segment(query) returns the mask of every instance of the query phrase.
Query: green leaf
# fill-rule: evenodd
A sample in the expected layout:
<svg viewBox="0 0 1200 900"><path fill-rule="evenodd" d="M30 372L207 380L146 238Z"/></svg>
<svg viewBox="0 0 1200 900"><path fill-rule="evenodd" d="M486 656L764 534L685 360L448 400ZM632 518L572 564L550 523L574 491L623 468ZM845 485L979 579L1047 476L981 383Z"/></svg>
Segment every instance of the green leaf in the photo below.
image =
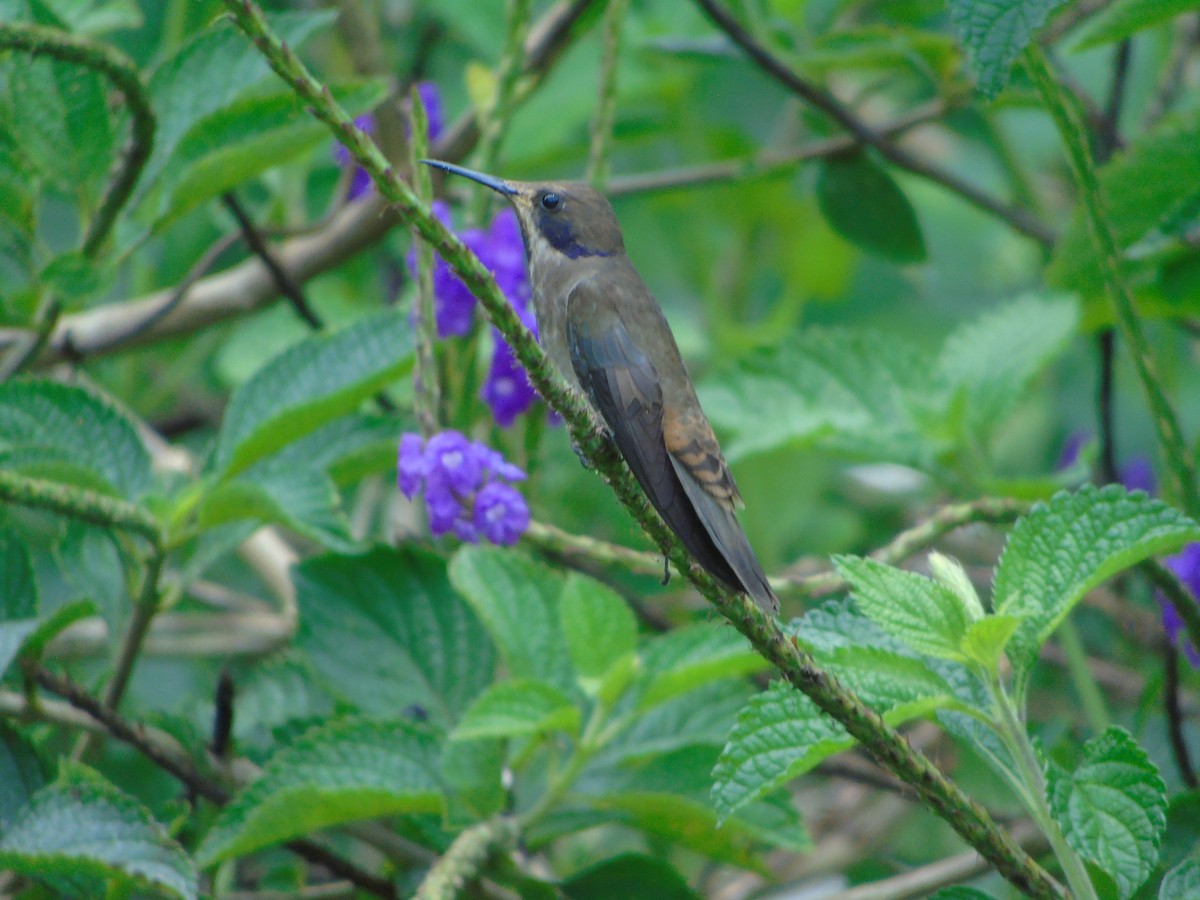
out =
<svg viewBox="0 0 1200 900"><path fill-rule="evenodd" d="M25 642L38 629L38 595L28 548L15 533L0 531L0 677L5 673Z"/></svg>
<svg viewBox="0 0 1200 900"><path fill-rule="evenodd" d="M9 727L6 723L0 722L0 835L10 826L20 811L46 782L46 774L33 745L25 736Z"/></svg>
<svg viewBox="0 0 1200 900"><path fill-rule="evenodd" d="M207 117L225 108L254 89L270 71L265 58L225 17L181 47L157 67L149 81L148 90L152 104L158 115L155 146L140 183L144 186L151 186L186 134ZM282 13L268 16L272 29L289 47L296 49L310 36L329 25L335 15L334 11Z"/></svg>
<svg viewBox="0 0 1200 900"><path fill-rule="evenodd" d="M865 153L857 153L851 156L826 158L820 162L816 188L819 207L823 216L832 228L849 241L864 250L902 264L925 261L927 253L917 217L907 197L888 172L877 164Z"/></svg>
<svg viewBox="0 0 1200 900"><path fill-rule="evenodd" d="M714 681L739 678L767 668L767 664L743 636L730 628L712 623L704 623L678 628L647 641L642 651L643 682L645 686L638 703L643 710Z"/></svg>
<svg viewBox="0 0 1200 900"><path fill-rule="evenodd" d="M560 599L560 616L568 650L577 673L584 679L599 679L621 658L635 651L637 642L637 622L624 601L615 592L594 580L572 572L564 585Z"/></svg>
<svg viewBox="0 0 1200 900"><path fill-rule="evenodd" d="M1007 615L991 615L970 624L963 639L961 650L965 658L981 666L994 676L997 671L1000 659L1009 641L1022 621L1018 617Z"/></svg>
<svg viewBox="0 0 1200 900"><path fill-rule="evenodd" d="M928 462L941 452L941 446L928 436L925 424L931 412L944 405L945 390L934 382L927 353L893 335L864 331L806 329L793 335L775 347L756 352L702 387L701 400L716 430L732 438L724 443L727 458L734 460L755 453L787 447L817 447L856 457L888 460L917 465ZM763 408L772 410L770 417L761 415Z"/></svg>
<svg viewBox="0 0 1200 900"><path fill-rule="evenodd" d="M572 875L561 884L562 893L570 900L611 900L617 896L625 900L700 900L700 895L693 891L679 872L661 858L638 854L628 853L608 859Z"/></svg>
<svg viewBox="0 0 1200 900"><path fill-rule="evenodd" d="M1181 198L1195 196L1200 190L1200 155L1194 151L1200 143L1200 111L1194 110L1162 120L1154 129L1137 137L1126 150L1115 155L1098 173L1107 216L1119 246L1124 250L1171 218L1178 208ZM1103 298L1104 282L1086 218L1080 208L1074 216L1070 226L1058 242L1046 274L1049 283L1093 297Z"/></svg>
<svg viewBox="0 0 1200 900"><path fill-rule="evenodd" d="M101 2L94 0L39 0L45 5L53 9L55 14L70 31L95 36L117 30L139 29L143 23L143 16L135 0L105 0Z"/></svg>
<svg viewBox="0 0 1200 900"><path fill-rule="evenodd" d="M1078 327L1080 315L1078 302L1072 296L1030 294L992 310L959 327L947 337L936 364L938 374L951 389L961 393L965 409L967 427L982 440L997 430L1023 396L1029 381L1065 348Z"/></svg>
<svg viewBox="0 0 1200 900"><path fill-rule="evenodd" d="M91 770L77 763L65 762L58 780L37 791L0 839L0 866L19 874L36 877L85 878L111 878L130 887L161 888L182 899L199 897L197 872L187 854L145 808Z"/></svg>
<svg viewBox="0 0 1200 900"><path fill-rule="evenodd" d="M264 365L250 380L235 390L227 408L214 453L213 470L229 477L330 421L355 409L362 401L399 376L411 364L412 332L406 316L394 311L379 315L367 317L333 334L314 337L290 347Z"/></svg>
<svg viewBox="0 0 1200 900"><path fill-rule="evenodd" d="M754 696L740 714L713 773L713 801L722 819L807 771L827 757L851 747L855 740L836 722L787 682L776 681L766 690ZM824 661L839 679L893 726L944 708L963 708L947 684L918 660L874 648L848 646L832 651Z"/></svg>
<svg viewBox="0 0 1200 900"><path fill-rule="evenodd" d="M560 619L559 599L563 589L563 579L557 572L513 550L471 545L465 545L454 555L449 567L451 582L472 607L491 635L509 672L513 677L540 680L570 693L575 681L568 656L562 649L567 645Z"/></svg>
<svg viewBox="0 0 1200 900"><path fill-rule="evenodd" d="M1072 774L1055 765L1049 766L1047 792L1052 812L1069 844L1086 859L1114 878L1121 900L1130 896L1150 875L1158 861L1158 851L1166 826L1166 789L1156 767L1130 734L1114 725L1085 745L1083 759Z"/></svg>
<svg viewBox="0 0 1200 900"><path fill-rule="evenodd" d="M1040 647L1083 595L1119 571L1151 557L1173 552L1187 543L1200 540L1200 527L1180 512L1141 493L1130 494L1117 484L1098 489L1088 485L1074 493L1063 492L1036 507L1014 527L997 567L994 582L994 606L998 613L1023 619L1009 643L1007 653L1013 665L1017 696L1023 696L1023 686Z"/></svg>
<svg viewBox="0 0 1200 900"><path fill-rule="evenodd" d="M227 805L195 854L198 865L203 867L330 826L397 813L440 812L444 803L439 772L437 744L428 732L406 721L369 721L350 718L314 728L267 763L262 776Z"/></svg>
<svg viewBox="0 0 1200 900"><path fill-rule="evenodd" d="M1012 64L1031 41L1050 13L1065 0L950 0L949 5L952 24L967 52L977 77L978 88L985 97L994 97L1008 82Z"/></svg>
<svg viewBox="0 0 1200 900"><path fill-rule="evenodd" d="M149 456L134 427L116 407L106 399L83 388L49 381L25 380L0 384L0 464L28 475L90 488L131 498L138 498L149 488L151 477Z"/></svg>
<svg viewBox="0 0 1200 900"><path fill-rule="evenodd" d="M25 59L12 69L9 96L14 120L22 124L16 132L24 157L35 165L51 184L67 195L79 197L89 204L97 198L113 157L114 138L107 100L108 85L96 71L73 63L45 58Z"/></svg>
<svg viewBox="0 0 1200 900"><path fill-rule="evenodd" d="M395 715L410 707L417 707L442 729L449 729L474 698L491 682L496 660L494 647L476 615L451 587L442 558L415 549L397 550L378 546L363 556L326 555L304 560L293 572L301 620L296 640L324 682L338 698L369 714Z"/></svg>
<svg viewBox="0 0 1200 900"><path fill-rule="evenodd" d="M836 568L851 585L856 604L865 615L890 634L919 653L945 659L958 660L962 658L961 645L969 623L967 611L957 595L942 584L920 575L891 567L872 559L839 556L834 559Z"/></svg>
<svg viewBox="0 0 1200 900"><path fill-rule="evenodd" d="M242 98L203 119L183 137L145 204L153 210L152 230L159 231L205 202L267 170L288 161L329 140L329 131L307 113L306 105L290 89L269 94ZM387 84L381 80L329 86L335 98L352 116L374 107L387 95Z"/></svg>
<svg viewBox="0 0 1200 900"><path fill-rule="evenodd" d="M959 885L943 888L931 895L930 900L992 900L992 896L978 889Z"/></svg>
<svg viewBox="0 0 1200 900"><path fill-rule="evenodd" d="M464 714L450 737L455 740L466 740L483 738L505 738L540 734L551 731L562 731L573 735L577 733L580 723L580 710L558 689L546 683L527 679L517 679L493 684L477 697Z"/></svg>
<svg viewBox="0 0 1200 900"><path fill-rule="evenodd" d="M1076 45L1076 49L1085 49L1124 39L1142 30L1161 24L1178 15L1200 8L1200 0L1115 0L1102 8L1085 25L1082 38Z"/></svg>
<svg viewBox="0 0 1200 900"><path fill-rule="evenodd" d="M622 765L638 763L652 757L670 753L685 747L699 745L722 747L738 714L753 694L752 688L745 680L710 682L640 714L629 729L604 748L600 755L605 760L612 760Z"/></svg>
<svg viewBox="0 0 1200 900"><path fill-rule="evenodd" d="M1168 872L1164 877L1159 889L1158 900L1189 900L1200 895L1200 857L1194 856L1185 860Z"/></svg>

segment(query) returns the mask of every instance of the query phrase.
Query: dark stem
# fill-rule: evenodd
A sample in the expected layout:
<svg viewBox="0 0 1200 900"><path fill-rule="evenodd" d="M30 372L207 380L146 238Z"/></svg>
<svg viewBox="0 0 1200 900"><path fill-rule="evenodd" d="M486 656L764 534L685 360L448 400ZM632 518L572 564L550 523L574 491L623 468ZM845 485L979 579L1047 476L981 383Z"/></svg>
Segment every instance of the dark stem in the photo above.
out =
<svg viewBox="0 0 1200 900"><path fill-rule="evenodd" d="M1101 484L1119 483L1115 443L1115 415L1114 388L1116 333L1114 328L1106 327L1097 334L1096 341L1098 361L1097 415L1099 431L1099 480Z"/></svg>
<svg viewBox="0 0 1200 900"><path fill-rule="evenodd" d="M917 156L878 133L830 93L801 77L760 43L722 6L714 0L694 0L704 13L767 74L790 91L834 120L862 143L873 148L894 165L944 187L978 208L1007 222L1012 228L1044 245L1054 244L1055 236L1049 228L1024 209L997 199L951 172Z"/></svg>
<svg viewBox="0 0 1200 900"><path fill-rule="evenodd" d="M1165 681L1164 686L1164 705L1167 721L1169 739L1174 758L1181 777L1189 789L1196 789L1200 784L1192 763L1184 731L1184 717L1180 701L1179 671L1181 663L1181 654L1171 642L1166 640L1164 650Z"/></svg>

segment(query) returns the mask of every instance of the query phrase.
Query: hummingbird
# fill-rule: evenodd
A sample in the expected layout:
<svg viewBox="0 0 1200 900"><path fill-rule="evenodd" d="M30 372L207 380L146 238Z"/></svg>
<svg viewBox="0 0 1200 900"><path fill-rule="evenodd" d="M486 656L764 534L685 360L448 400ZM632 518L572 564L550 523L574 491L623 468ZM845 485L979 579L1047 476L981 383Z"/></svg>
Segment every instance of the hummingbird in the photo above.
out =
<svg viewBox="0 0 1200 900"><path fill-rule="evenodd" d="M509 181L438 160L421 160L432 167L473 180L503 195L515 209L525 247L540 343L545 353L573 389L583 395L608 429L618 449L655 509L705 570L732 589L749 595L768 614L778 613L779 603L734 511L744 505L661 308L627 256L620 228L611 204L599 191L584 183Z"/></svg>

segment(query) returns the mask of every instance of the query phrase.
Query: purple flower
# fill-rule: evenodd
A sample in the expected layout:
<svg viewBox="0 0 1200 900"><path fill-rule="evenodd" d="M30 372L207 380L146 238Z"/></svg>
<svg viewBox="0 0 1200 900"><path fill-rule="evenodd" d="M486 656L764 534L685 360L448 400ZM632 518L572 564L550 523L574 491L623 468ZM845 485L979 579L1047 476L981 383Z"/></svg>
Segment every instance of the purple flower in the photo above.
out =
<svg viewBox="0 0 1200 900"><path fill-rule="evenodd" d="M481 489L476 498L474 512L474 524L487 539L497 545L514 545L528 526L530 517L528 508L522 495L509 485L494 482Z"/></svg>
<svg viewBox="0 0 1200 900"><path fill-rule="evenodd" d="M529 524L529 511L523 497L509 482L523 480L527 473L504 459L500 453L482 444L470 441L459 432L448 430L433 436L426 442L418 435L409 433L401 436L397 482L402 492L411 499L423 488L426 509L431 533L436 537L451 533L463 541L478 543L481 535L494 543L510 545L516 542Z"/></svg>
<svg viewBox="0 0 1200 900"><path fill-rule="evenodd" d="M439 255L434 260L433 283L435 315L438 337L464 336L470 332L473 323L476 300L473 294ZM478 255L484 236L483 232L477 230L466 230L458 235ZM450 207L442 201L434 201L431 208L439 220L449 228L453 229ZM411 276L417 278L416 245L411 246L405 260Z"/></svg>
<svg viewBox="0 0 1200 900"><path fill-rule="evenodd" d="M516 358L512 349L496 331L494 335L496 344L488 374L481 390L481 397L491 408L497 424L504 428L511 427L517 417L527 411L537 398L536 392L532 386L524 369Z"/></svg>
<svg viewBox="0 0 1200 900"><path fill-rule="evenodd" d="M1083 449L1091 442L1092 438L1090 432L1080 430L1071 433L1064 444L1055 467L1055 471L1062 471L1071 468L1079 459Z"/></svg>
<svg viewBox="0 0 1200 900"><path fill-rule="evenodd" d="M1166 559L1165 564L1179 579L1195 599L1200 596L1200 543L1193 543L1186 546L1177 554ZM1192 667L1200 669L1200 653L1192 643L1186 640L1184 632L1184 624L1175 607L1159 593L1157 598L1161 608L1164 630L1169 640L1184 653Z"/></svg>
<svg viewBox="0 0 1200 900"><path fill-rule="evenodd" d="M1150 495L1154 495L1156 491L1156 480L1152 464L1146 456L1135 455L1120 467L1119 477L1122 484L1130 491L1140 490Z"/></svg>
<svg viewBox="0 0 1200 900"><path fill-rule="evenodd" d="M360 167L355 166L347 192L346 199L350 201L357 199L373 189L373 184L368 173ZM339 143L333 148L333 158L340 167L347 168L353 163L349 152L345 146ZM368 113L355 119L354 124L360 130L372 135L375 131L375 122L372 114Z"/></svg>

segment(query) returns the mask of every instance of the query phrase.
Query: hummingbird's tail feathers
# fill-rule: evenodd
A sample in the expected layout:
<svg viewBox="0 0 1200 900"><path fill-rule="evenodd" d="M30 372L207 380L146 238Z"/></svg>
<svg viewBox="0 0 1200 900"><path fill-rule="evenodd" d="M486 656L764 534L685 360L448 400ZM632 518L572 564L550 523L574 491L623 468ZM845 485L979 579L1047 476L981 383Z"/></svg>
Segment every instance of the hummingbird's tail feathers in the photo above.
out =
<svg viewBox="0 0 1200 900"><path fill-rule="evenodd" d="M776 615L781 607L741 526L731 509L707 491L692 478L686 466L672 455L671 460L678 477L678 481L688 498L697 518L703 527L712 549L717 554L722 565L717 567L710 564L692 546L692 542L683 540L707 569L736 589L743 590L769 615ZM722 567L735 577L731 579L721 574Z"/></svg>

